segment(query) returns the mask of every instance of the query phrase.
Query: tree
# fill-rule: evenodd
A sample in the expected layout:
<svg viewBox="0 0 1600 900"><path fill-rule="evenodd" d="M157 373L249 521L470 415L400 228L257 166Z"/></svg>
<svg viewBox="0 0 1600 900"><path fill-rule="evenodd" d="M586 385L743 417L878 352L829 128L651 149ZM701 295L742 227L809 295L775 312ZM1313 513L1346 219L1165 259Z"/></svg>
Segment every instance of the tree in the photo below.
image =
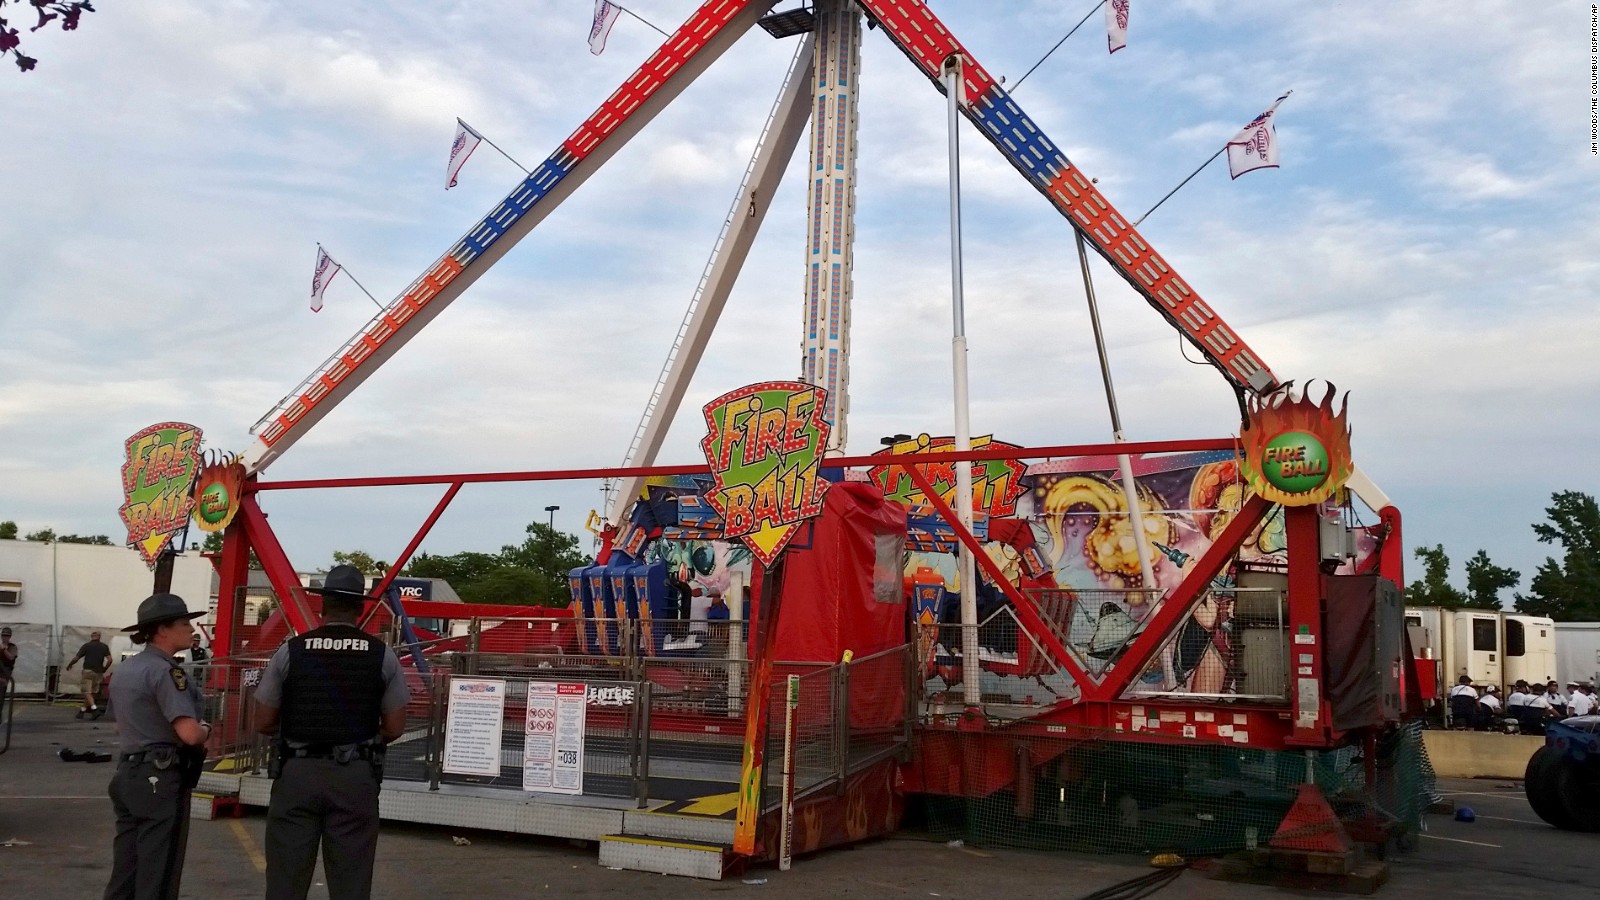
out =
<svg viewBox="0 0 1600 900"><path fill-rule="evenodd" d="M201 547L201 552L212 553L220 553L223 548L223 532L218 531L216 532L207 532L203 543Z"/></svg>
<svg viewBox="0 0 1600 900"><path fill-rule="evenodd" d="M26 535L25 540L32 542L39 542L48 543L56 540L56 536L54 530L50 528L44 528Z"/></svg>
<svg viewBox="0 0 1600 900"><path fill-rule="evenodd" d="M1518 571L1493 564L1484 550L1480 549L1475 556L1466 563L1467 583L1467 607L1501 610L1502 606L1499 594L1502 590L1516 586L1521 577Z"/></svg>
<svg viewBox="0 0 1600 900"><path fill-rule="evenodd" d="M1430 547L1417 547L1414 552L1415 556L1422 560L1425 568L1424 578L1412 583L1406 590L1406 604L1414 606L1435 606L1453 608L1467 605L1467 596L1448 583L1450 560L1441 544Z"/></svg>
<svg viewBox="0 0 1600 900"><path fill-rule="evenodd" d="M1516 607L1519 612L1550 617L1558 621L1591 621L1600 618L1600 507L1593 496L1575 491L1562 491L1552 495L1552 505L1545 510L1550 522L1532 525L1539 542L1560 545L1564 550L1561 561L1549 556L1531 579L1529 595L1516 594Z"/></svg>
<svg viewBox="0 0 1600 900"><path fill-rule="evenodd" d="M95 11L90 0L26 0L27 5L35 10L39 21L28 30L34 33L45 27L52 21L59 19L62 31L77 30L82 13ZM10 53L14 55L16 64L21 72L31 71L36 65L37 60L24 54L20 48L21 39L17 30L9 26L8 2L13 8L21 5L25 0L0 0L0 56Z"/></svg>
<svg viewBox="0 0 1600 900"><path fill-rule="evenodd" d="M102 546L111 546L113 543L109 537L105 535L82 536L74 534L70 534L60 536L56 539L61 543L65 543L84 544Z"/></svg>
<svg viewBox="0 0 1600 900"><path fill-rule="evenodd" d="M501 555L508 563L548 575L563 585L567 574L571 569L593 563L592 559L579 551L579 542L577 537L557 530L544 523L534 522L525 527L527 538L519 545L502 547Z"/></svg>
<svg viewBox="0 0 1600 900"><path fill-rule="evenodd" d="M366 576L377 576L386 574L389 568L389 563L375 560L370 554L362 550L345 552L335 551L332 555L335 564L350 565L354 567Z"/></svg>
<svg viewBox="0 0 1600 900"><path fill-rule="evenodd" d="M18 525L13 521L8 520L6 521L0 521L0 540L13 540L17 539L18 533Z"/></svg>
<svg viewBox="0 0 1600 900"><path fill-rule="evenodd" d="M544 523L534 522L525 527L525 540L520 544L503 546L497 555L471 551L445 556L420 554L406 567L405 574L414 577L440 578L448 581L460 597L467 602L549 606L563 606L570 602L565 581L569 570L593 563L592 559L580 552L578 538L556 530Z"/></svg>

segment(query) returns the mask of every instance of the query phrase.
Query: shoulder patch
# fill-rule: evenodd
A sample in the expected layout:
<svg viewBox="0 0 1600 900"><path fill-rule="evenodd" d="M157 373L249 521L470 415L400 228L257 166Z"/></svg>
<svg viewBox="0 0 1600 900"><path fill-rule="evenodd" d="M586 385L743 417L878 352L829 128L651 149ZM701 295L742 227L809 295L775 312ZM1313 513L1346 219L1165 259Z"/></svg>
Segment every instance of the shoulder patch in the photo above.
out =
<svg viewBox="0 0 1600 900"><path fill-rule="evenodd" d="M181 668L173 667L169 669L172 680L177 690L181 692L186 692L188 688L187 675Z"/></svg>

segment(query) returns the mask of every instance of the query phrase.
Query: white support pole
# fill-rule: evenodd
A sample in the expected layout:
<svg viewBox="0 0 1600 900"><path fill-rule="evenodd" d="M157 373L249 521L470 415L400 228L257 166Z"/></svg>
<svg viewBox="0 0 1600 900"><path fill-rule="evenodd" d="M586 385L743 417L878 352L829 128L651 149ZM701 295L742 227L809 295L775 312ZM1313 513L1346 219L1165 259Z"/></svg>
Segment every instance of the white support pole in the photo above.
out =
<svg viewBox="0 0 1600 900"><path fill-rule="evenodd" d="M694 298L645 410L624 464L629 467L653 465L724 307L808 121L814 35L803 37L738 191ZM643 487L643 477L623 478L619 491L608 499L607 521L618 526Z"/></svg>
<svg viewBox="0 0 1600 900"><path fill-rule="evenodd" d="M785 731L782 781L781 824L779 864L780 871L789 871L792 866L794 808L794 798L796 778L796 726L800 687L800 678L796 675L788 675L787 682L785 713Z"/></svg>
<svg viewBox="0 0 1600 900"><path fill-rule="evenodd" d="M817 47L811 97L813 114L808 177L808 226L803 283L805 298L799 380L825 388L829 393L824 418L831 423L826 455L841 456L848 440L849 385L849 336L853 287L853 256L856 158L862 14L854 0L819 0L815 5Z"/></svg>
<svg viewBox="0 0 1600 900"><path fill-rule="evenodd" d="M965 332L960 206L959 107L961 96L961 59L953 57L944 64L943 80L947 98L947 118L949 161L953 334L952 349L955 453L963 453L971 450L968 388L967 343ZM970 708L981 705L981 693L977 617L975 559L964 541L959 547L958 568L962 640L963 703ZM970 532L973 526L971 463L961 463L956 466L957 484L955 510L962 526Z"/></svg>
<svg viewBox="0 0 1600 900"><path fill-rule="evenodd" d="M1076 244L1096 348L1106 394L1114 441L1119 444L1125 442L1098 310L1083 233L1074 229ZM1129 512L1129 520L1142 578L1143 588L1147 591L1158 591L1154 575L1150 552L1142 522L1142 512L1128 454L1119 454L1118 458L1122 485ZM1156 594L1145 594L1146 602L1153 605Z"/></svg>

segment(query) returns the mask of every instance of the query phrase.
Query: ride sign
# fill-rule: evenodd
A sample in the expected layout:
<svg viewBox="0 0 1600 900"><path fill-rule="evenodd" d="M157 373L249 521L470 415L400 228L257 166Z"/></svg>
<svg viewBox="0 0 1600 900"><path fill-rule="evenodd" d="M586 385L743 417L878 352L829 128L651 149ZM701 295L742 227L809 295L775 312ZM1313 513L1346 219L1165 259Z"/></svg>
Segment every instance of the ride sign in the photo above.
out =
<svg viewBox="0 0 1600 900"><path fill-rule="evenodd" d="M527 696L523 772L524 791L581 795L583 791L583 767L587 688L585 684L529 681Z"/></svg>
<svg viewBox="0 0 1600 900"><path fill-rule="evenodd" d="M800 522L819 515L829 483L818 478L818 468L832 425L823 418L828 391L803 382L766 382L746 386L710 401L703 409L709 432L700 442L715 481L706 498L722 518L725 538L739 538L763 564L770 564L794 535Z"/></svg>
<svg viewBox="0 0 1600 900"><path fill-rule="evenodd" d="M168 422L149 426L130 437L125 441L126 459L121 470L125 500L118 512L127 527L127 544L139 550L147 565L152 567L178 534L186 528L194 502L191 489L199 463L199 448L203 434L198 427L184 423Z"/></svg>
<svg viewBox="0 0 1600 900"><path fill-rule="evenodd" d="M1350 433L1346 417L1348 394L1336 412L1332 405L1338 389L1330 383L1320 403L1309 397L1309 387L1296 393L1292 388L1292 382L1288 382L1269 395L1248 397L1248 415L1240 436L1245 450L1241 470L1253 490L1267 500L1287 506L1313 505L1327 500L1345 484L1352 471Z"/></svg>

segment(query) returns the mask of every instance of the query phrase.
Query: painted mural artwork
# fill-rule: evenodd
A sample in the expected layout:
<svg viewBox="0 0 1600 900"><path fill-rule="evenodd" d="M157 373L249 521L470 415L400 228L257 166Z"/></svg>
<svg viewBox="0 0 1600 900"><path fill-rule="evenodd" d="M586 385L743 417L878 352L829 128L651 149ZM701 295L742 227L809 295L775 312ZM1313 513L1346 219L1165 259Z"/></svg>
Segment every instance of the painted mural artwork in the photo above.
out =
<svg viewBox="0 0 1600 900"><path fill-rule="evenodd" d="M1041 462L1028 466L999 494L975 499L975 529L987 556L1011 584L1033 597L1087 672L1098 679L1112 668L1166 595L1180 585L1235 517L1252 491L1236 453L1220 451L1132 458L1132 467L1155 584L1144 583L1115 456ZM1235 570L1282 571L1287 565L1283 512L1276 510L1244 541L1243 548L1136 682L1133 694L1259 695L1265 669L1247 659L1248 632L1276 628L1276 601L1234 585ZM734 582L748 585L753 556L741 543L721 540L721 520L704 497L710 481L702 476L655 477L646 485L639 524L656 536L644 551L650 560L664 559L675 576L708 594L724 594ZM960 585L953 532L908 494L911 534L903 572L928 676L953 687L964 678L958 635ZM1039 700L1073 694L1071 681L1026 636L1003 593L980 570L977 591L983 692ZM1355 571L1376 549L1376 540L1358 529L1355 558L1339 571ZM946 439L922 437L910 442L900 453L945 446ZM866 477L883 484L888 468L879 467ZM974 463L974 485L998 471L980 472Z"/></svg>

